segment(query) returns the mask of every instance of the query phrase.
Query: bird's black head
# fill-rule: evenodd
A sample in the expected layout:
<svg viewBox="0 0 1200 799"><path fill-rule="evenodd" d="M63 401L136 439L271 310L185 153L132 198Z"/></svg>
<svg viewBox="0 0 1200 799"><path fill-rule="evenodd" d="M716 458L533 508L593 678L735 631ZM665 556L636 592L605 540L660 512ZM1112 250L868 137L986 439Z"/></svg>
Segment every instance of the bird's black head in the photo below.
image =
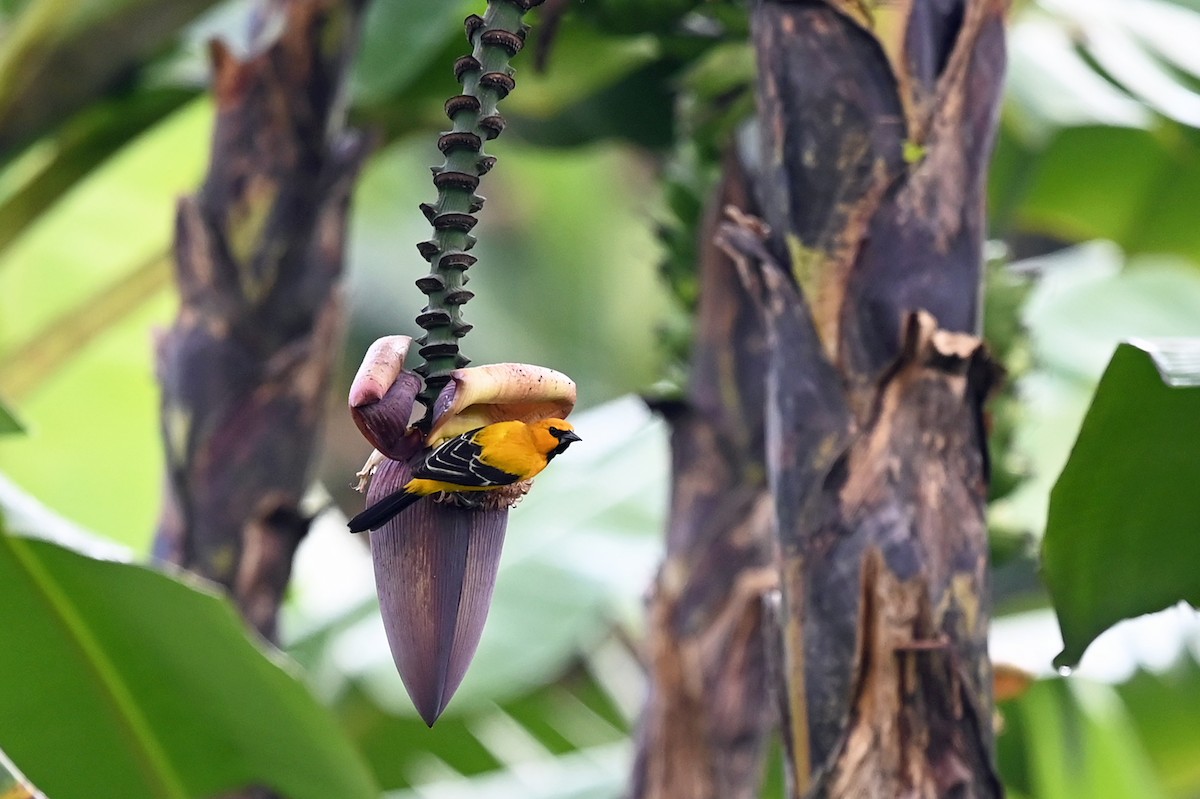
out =
<svg viewBox="0 0 1200 799"><path fill-rule="evenodd" d="M550 434L559 441L558 445L551 450L547 455L548 460L565 451L571 443L582 440L568 425L562 427L551 425L547 429Z"/></svg>

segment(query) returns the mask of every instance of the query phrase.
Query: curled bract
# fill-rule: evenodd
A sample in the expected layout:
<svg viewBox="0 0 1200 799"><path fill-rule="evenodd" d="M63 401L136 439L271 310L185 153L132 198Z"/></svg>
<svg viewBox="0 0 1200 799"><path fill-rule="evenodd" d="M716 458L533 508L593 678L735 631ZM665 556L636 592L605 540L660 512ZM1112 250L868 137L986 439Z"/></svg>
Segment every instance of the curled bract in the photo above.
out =
<svg viewBox="0 0 1200 799"><path fill-rule="evenodd" d="M349 404L351 408L362 407L381 400L401 373L412 339L402 334L378 338L368 349L352 383L349 396Z"/></svg>
<svg viewBox="0 0 1200 799"><path fill-rule="evenodd" d="M500 421L513 420L532 422L548 418L567 418L576 403L576 385L567 375L535 364L501 363L454 370L434 406L424 445L433 446L445 439L466 431ZM421 385L419 376L402 368L412 342L408 336L381 337L369 348L351 386L349 404L356 425L371 444L388 457L402 460L414 453L413 406Z"/></svg>
<svg viewBox="0 0 1200 799"><path fill-rule="evenodd" d="M452 372L450 381L440 394L433 410L434 421L427 438L427 444L433 445L445 439L469 430L499 421L516 420L531 422L549 418L566 418L573 409L576 401L576 385L568 376L555 370L535 365L512 363L501 363L458 369Z"/></svg>
<svg viewBox="0 0 1200 799"><path fill-rule="evenodd" d="M383 455L398 460L405 460L421 449L420 435L411 431L410 422L415 399L421 387L421 380L416 374L402 370L411 341L408 336L388 336L378 340L369 348L351 385L349 400L351 416L363 436Z"/></svg>

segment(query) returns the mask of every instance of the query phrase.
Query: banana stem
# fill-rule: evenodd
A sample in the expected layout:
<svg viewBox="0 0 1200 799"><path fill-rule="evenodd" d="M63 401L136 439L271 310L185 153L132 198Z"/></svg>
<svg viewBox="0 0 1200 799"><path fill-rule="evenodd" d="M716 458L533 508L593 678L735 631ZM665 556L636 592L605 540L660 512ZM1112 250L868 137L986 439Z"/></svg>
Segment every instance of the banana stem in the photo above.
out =
<svg viewBox="0 0 1200 799"><path fill-rule="evenodd" d="M417 399L427 410L421 425L427 432L434 403L453 371L471 362L460 351L459 341L472 327L461 319L462 307L474 294L463 287L467 280L466 271L477 259L468 252L477 240L470 234L485 199L475 193L481 177L491 169L496 159L483 151L484 143L499 135L505 124L496 107L515 86L510 60L522 48L528 27L521 22L523 14L543 0L488 0L485 16L469 15L464 24L474 52L455 61L454 73L462 85L462 93L447 100L445 108L453 128L439 137L438 146L446 158L441 166L433 167L433 182L438 191L437 203L419 206L435 230L431 240L420 243L417 248L431 265L431 271L415 283L428 298L426 307L416 316L416 323L426 331L417 341L423 362L414 370L424 378L424 386Z"/></svg>

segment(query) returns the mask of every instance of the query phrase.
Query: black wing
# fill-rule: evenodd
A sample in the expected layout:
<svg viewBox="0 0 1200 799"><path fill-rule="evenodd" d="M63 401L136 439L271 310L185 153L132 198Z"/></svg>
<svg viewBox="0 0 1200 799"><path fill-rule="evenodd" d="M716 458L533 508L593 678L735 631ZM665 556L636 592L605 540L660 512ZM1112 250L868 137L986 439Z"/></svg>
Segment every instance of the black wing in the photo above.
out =
<svg viewBox="0 0 1200 799"><path fill-rule="evenodd" d="M484 463L482 459L482 448L473 438L481 427L450 439L433 450L413 472L413 478L435 480L464 486L485 487L507 485L517 482L518 476Z"/></svg>

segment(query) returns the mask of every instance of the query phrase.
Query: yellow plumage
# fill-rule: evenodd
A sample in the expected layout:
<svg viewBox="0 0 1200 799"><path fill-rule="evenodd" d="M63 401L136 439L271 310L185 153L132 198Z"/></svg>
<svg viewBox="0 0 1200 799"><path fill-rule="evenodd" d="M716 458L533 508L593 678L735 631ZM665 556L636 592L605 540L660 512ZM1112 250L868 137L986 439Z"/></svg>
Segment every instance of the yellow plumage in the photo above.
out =
<svg viewBox="0 0 1200 799"><path fill-rule="evenodd" d="M449 493L491 491L530 479L542 471L551 459L579 439L570 424L560 419L546 419L529 424L518 421L499 422L464 433L447 440L433 449L413 471L413 477L402 488L369 507L349 522L351 533L376 529L422 497L441 492Z"/></svg>

